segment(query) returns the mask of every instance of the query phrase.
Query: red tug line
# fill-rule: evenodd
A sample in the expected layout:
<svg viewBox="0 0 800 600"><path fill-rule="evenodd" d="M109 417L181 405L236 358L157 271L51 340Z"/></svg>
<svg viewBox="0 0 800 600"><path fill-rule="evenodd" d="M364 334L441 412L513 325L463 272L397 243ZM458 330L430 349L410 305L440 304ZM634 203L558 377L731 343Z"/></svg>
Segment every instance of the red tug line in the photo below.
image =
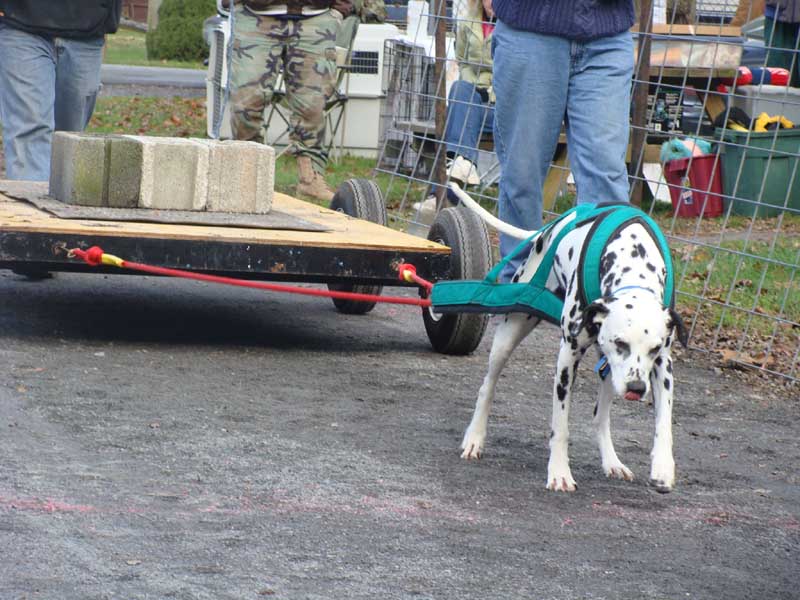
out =
<svg viewBox="0 0 800 600"><path fill-rule="evenodd" d="M158 275L182 278L208 282L270 291L365 302L373 302L430 307L432 302L427 298L412 298L366 294L318 289L251 281L221 276L201 274L183 270L152 266L124 260L106 253L99 246L93 246L86 250L75 248L68 251L68 257L81 259L91 266L108 265ZM399 280L409 283L416 283L425 289L429 294L433 287L432 283L418 276L413 265L403 262L398 268Z"/></svg>

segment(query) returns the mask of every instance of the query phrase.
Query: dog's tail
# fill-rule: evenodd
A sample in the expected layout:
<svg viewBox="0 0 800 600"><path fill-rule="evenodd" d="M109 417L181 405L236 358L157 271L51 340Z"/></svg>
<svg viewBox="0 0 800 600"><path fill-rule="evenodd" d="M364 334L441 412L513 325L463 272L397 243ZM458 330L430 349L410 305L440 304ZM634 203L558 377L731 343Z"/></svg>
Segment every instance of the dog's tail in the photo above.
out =
<svg viewBox="0 0 800 600"><path fill-rule="evenodd" d="M449 185L454 194L458 197L460 201L477 214L480 218L500 232L518 239L527 239L534 235L537 231L527 231L520 229L502 221L490 213L486 210L465 192L461 189L459 185L451 181Z"/></svg>

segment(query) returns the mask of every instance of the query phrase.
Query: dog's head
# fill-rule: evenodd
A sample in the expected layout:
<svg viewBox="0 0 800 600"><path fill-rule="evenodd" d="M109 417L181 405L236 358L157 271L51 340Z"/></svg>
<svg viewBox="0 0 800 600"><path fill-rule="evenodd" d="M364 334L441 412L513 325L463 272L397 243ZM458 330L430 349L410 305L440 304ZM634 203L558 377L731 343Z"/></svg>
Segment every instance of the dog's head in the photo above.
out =
<svg viewBox="0 0 800 600"><path fill-rule="evenodd" d="M584 309L581 319L577 326L578 331L585 328L596 341L608 361L615 393L630 400L640 400L648 393L650 384L650 375L654 362L665 347L669 346L676 337L685 347L688 335L682 319L673 309L664 307L659 299L648 291L641 289L618 296L606 297L592 303Z"/></svg>

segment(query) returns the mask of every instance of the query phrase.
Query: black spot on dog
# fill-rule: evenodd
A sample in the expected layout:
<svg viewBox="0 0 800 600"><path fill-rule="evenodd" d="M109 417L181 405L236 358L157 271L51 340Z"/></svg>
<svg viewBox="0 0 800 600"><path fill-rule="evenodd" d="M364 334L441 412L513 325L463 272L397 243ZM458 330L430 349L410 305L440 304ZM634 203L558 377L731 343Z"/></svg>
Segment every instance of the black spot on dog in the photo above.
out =
<svg viewBox="0 0 800 600"><path fill-rule="evenodd" d="M651 272L655 272L656 270L656 268L652 263L648 262L646 264L647 269L651 271Z"/></svg>
<svg viewBox="0 0 800 600"><path fill-rule="evenodd" d="M548 436L552 439L554 437L555 433L552 429L550 432L550 436Z"/></svg>
<svg viewBox="0 0 800 600"><path fill-rule="evenodd" d="M560 320L560 323L562 327L564 326L565 322L565 318L563 315Z"/></svg>
<svg viewBox="0 0 800 600"><path fill-rule="evenodd" d="M570 310L569 315L570 318L574 318L575 315L577 311L577 305L575 304L574 303Z"/></svg>
<svg viewBox="0 0 800 600"><path fill-rule="evenodd" d="M566 395L566 390L563 386L559 384L556 389L558 399L562 401L565 399Z"/></svg>
<svg viewBox="0 0 800 600"><path fill-rule="evenodd" d="M543 248L544 242L544 236L539 236L537 239L535 246L535 251L537 254L541 253Z"/></svg>
<svg viewBox="0 0 800 600"><path fill-rule="evenodd" d="M672 366L672 362L670 359L667 363L666 367L666 371L671 374L672 374L673 371Z"/></svg>
<svg viewBox="0 0 800 600"><path fill-rule="evenodd" d="M631 233L630 237L635 240L636 238L637 240L637 237L635 233Z"/></svg>
<svg viewBox="0 0 800 600"><path fill-rule="evenodd" d="M636 249L642 258L646 257L646 250L643 244L639 243L636 245Z"/></svg>
<svg viewBox="0 0 800 600"><path fill-rule="evenodd" d="M665 378L664 381L664 388L667 390L669 390L671 386L671 381L669 378Z"/></svg>
<svg viewBox="0 0 800 600"><path fill-rule="evenodd" d="M571 349L573 350L577 349L578 345L578 343L576 338L572 338L570 345Z"/></svg>
<svg viewBox="0 0 800 600"><path fill-rule="evenodd" d="M633 251L632 249L631 256L633 258L638 258L639 256L639 254L637 250L635 248Z"/></svg>
<svg viewBox="0 0 800 600"><path fill-rule="evenodd" d="M569 370L568 368L564 368L561 372L560 378L560 382L562 386L567 386L569 382Z"/></svg>
<svg viewBox="0 0 800 600"><path fill-rule="evenodd" d="M513 276L512 281L513 283L517 283L518 282L520 278L520 274L518 273Z"/></svg>
<svg viewBox="0 0 800 600"><path fill-rule="evenodd" d="M645 276L643 274L639 274L639 278L643 280L645 279Z"/></svg>
<svg viewBox="0 0 800 600"><path fill-rule="evenodd" d="M609 286L614 280L614 275L613 273L609 273L605 278L603 281L603 285L605 286Z"/></svg>
<svg viewBox="0 0 800 600"><path fill-rule="evenodd" d="M620 239L621 237L621 232L617 232L611 239L610 241L614 241Z"/></svg>
<svg viewBox="0 0 800 600"><path fill-rule="evenodd" d="M568 251L568 259L571 260L573 256L573 252L574 248L572 247L570 247Z"/></svg>
<svg viewBox="0 0 800 600"><path fill-rule="evenodd" d="M593 411L593 416L595 417L597 416L598 408L598 404L595 404Z"/></svg>
<svg viewBox="0 0 800 600"><path fill-rule="evenodd" d="M629 266L627 266L623 268L622 273L624 274L629 272L630 270L631 272L631 267Z"/></svg>
<svg viewBox="0 0 800 600"><path fill-rule="evenodd" d="M562 300L565 298L565 290L563 286L559 285L555 291L554 292L555 295Z"/></svg>
<svg viewBox="0 0 800 600"><path fill-rule="evenodd" d="M633 309L633 305L631 304L626 304L625 307L627 309Z"/></svg>
<svg viewBox="0 0 800 600"><path fill-rule="evenodd" d="M604 277L612 268L615 262L617 257L616 253L612 252L608 252L602 257L600 265L600 278Z"/></svg>
<svg viewBox="0 0 800 600"><path fill-rule="evenodd" d="M576 278L576 272L573 272L571 277L567 291L567 293L571 295L574 285Z"/></svg>
<svg viewBox="0 0 800 600"><path fill-rule="evenodd" d="M654 364L659 366L661 365L663 361L662 360L662 356L661 358L660 356L655 359Z"/></svg>
<svg viewBox="0 0 800 600"><path fill-rule="evenodd" d="M561 266L561 262L560 258L558 254L555 254L554 259L555 264L560 267Z"/></svg>

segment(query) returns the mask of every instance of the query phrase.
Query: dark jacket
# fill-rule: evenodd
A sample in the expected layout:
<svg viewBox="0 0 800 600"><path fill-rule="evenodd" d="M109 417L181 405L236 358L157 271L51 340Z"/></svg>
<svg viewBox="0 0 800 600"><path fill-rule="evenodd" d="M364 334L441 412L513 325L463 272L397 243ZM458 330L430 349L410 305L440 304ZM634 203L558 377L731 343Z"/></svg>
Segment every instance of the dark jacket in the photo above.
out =
<svg viewBox="0 0 800 600"><path fill-rule="evenodd" d="M796 23L800 22L800 3L796 0L768 0L766 3L767 6L774 7L774 20L782 22L792 23Z"/></svg>
<svg viewBox="0 0 800 600"><path fill-rule="evenodd" d="M544 34L558 36L573 40L583 41L616 35L631 28L635 20L635 10L632 0L493 0L493 9L498 19L512 28Z"/></svg>
<svg viewBox="0 0 800 600"><path fill-rule="evenodd" d="M0 0L0 20L9 26L39 35L79 39L97 38L117 30L121 15L121 0Z"/></svg>

